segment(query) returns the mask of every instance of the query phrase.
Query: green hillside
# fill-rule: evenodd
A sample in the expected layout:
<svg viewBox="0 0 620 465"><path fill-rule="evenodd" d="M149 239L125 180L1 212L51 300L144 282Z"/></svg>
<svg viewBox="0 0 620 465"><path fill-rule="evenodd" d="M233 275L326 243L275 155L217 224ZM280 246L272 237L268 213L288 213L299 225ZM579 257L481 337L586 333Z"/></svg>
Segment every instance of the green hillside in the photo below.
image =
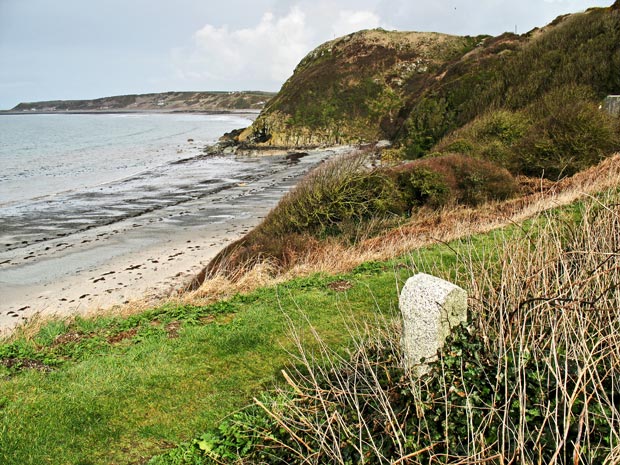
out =
<svg viewBox="0 0 620 465"><path fill-rule="evenodd" d="M598 108L603 98L620 91L620 2L608 8L594 8L582 13L560 17L547 26L519 36L509 33L498 36L459 37L432 33L408 33L379 30L363 31L323 44L304 58L278 95L269 103L250 129L241 135L240 140L247 145L270 146L313 146L389 139L395 142L402 158L417 158L428 154L444 136L485 114L500 109L514 112L529 109L528 117L532 124L550 115L534 115L532 110L547 105L544 100L570 93L574 104ZM618 146L613 143L600 149L605 153ZM538 170L525 167L524 173L539 175ZM593 124L608 127L609 123L600 121Z"/></svg>
<svg viewBox="0 0 620 465"><path fill-rule="evenodd" d="M402 123L402 109L406 107L406 99L414 88L421 92L447 63L456 60L474 48L483 38L461 37L435 33L400 32L377 29L362 31L325 43L307 55L296 68L293 75L284 85L279 93L267 106L256 123L241 138L253 142L289 146L345 143L394 137Z"/></svg>

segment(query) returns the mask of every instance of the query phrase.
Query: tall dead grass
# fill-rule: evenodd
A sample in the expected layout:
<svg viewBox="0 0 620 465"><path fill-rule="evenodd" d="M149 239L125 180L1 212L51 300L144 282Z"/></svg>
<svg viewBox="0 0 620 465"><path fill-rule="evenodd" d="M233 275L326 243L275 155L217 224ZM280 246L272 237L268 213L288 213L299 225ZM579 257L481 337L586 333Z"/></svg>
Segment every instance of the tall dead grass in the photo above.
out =
<svg viewBox="0 0 620 465"><path fill-rule="evenodd" d="M541 212L566 205L610 188L620 185L620 153L605 160L598 165L574 176L555 183L542 179L537 182L531 178L520 182L527 188L528 194L518 198L500 202L493 202L474 208L462 206L446 208L441 210L421 209L405 224L388 230L378 236L371 234L379 228L371 223L366 234L360 229L359 236L353 243L345 243L334 238L328 238L319 242L312 240L307 249L297 254L286 269L274 266L268 262L252 262L233 279L220 274L205 280L200 288L181 297L186 302L198 302L254 289L260 286L272 284L296 277L305 276L316 272L337 273L347 272L366 261L393 259L418 248L475 234L483 233L505 226L521 222Z"/></svg>
<svg viewBox="0 0 620 465"><path fill-rule="evenodd" d="M458 256L459 282L466 283L470 294L470 322L467 328L459 328L432 365L429 375L419 378L405 371L396 330L364 331L350 357L331 352L317 335L319 349L309 350L299 341L295 368L284 376L290 387L279 392L272 402L256 401L280 434L271 430L253 431L260 440L258 448L262 463L473 464L618 464L620 456L620 205L617 191L606 198L587 200L576 222L546 215L521 237L499 236L486 252L473 249Z"/></svg>

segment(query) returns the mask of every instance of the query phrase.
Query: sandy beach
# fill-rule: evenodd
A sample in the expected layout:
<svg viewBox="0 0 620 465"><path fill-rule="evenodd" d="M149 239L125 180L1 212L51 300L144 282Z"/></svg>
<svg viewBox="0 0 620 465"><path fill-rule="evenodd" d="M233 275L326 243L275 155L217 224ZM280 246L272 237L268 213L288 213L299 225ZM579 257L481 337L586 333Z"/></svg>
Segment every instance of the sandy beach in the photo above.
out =
<svg viewBox="0 0 620 465"><path fill-rule="evenodd" d="M5 228L15 228L15 241L0 252L0 333L7 334L36 315L65 317L78 314L90 314L135 300L165 298L186 287L216 253L258 224L285 193L312 167L334 154L334 150L312 151L308 155L292 160L283 155L264 157L251 174L241 179L231 179L216 188L204 190L192 197L179 199L174 190L159 195L157 208L140 208L135 215L136 206L130 203L115 206L115 217L104 225L92 226L84 215L55 210L42 213L37 232L41 238L21 242L19 224L4 224Z"/></svg>

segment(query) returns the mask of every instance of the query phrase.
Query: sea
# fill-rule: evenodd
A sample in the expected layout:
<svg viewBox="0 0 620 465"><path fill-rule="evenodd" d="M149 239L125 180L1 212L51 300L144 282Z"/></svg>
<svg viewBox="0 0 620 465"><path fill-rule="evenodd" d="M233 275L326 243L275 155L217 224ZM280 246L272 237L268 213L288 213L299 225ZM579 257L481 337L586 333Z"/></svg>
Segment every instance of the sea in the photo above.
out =
<svg viewBox="0 0 620 465"><path fill-rule="evenodd" d="M203 149L226 132L251 125L251 115L231 114L133 114L58 114L0 115L0 252L47 239L44 229L57 230L61 220L68 233L101 224L109 224L127 216L128 211L136 215L200 197L217 186L242 180L256 170L256 163L227 156L206 156Z"/></svg>
<svg viewBox="0 0 620 465"><path fill-rule="evenodd" d="M174 114L62 114L0 115L0 207L41 197L117 181L150 170L160 171L180 160L200 154L205 145L213 143L225 132L252 124L247 118L233 115Z"/></svg>

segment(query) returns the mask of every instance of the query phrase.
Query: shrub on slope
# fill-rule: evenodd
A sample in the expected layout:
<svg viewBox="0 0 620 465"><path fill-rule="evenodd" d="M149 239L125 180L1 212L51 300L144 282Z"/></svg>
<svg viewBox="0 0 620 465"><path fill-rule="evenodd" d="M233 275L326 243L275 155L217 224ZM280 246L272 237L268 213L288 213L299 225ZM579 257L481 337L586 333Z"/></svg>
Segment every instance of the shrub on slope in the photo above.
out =
<svg viewBox="0 0 620 465"><path fill-rule="evenodd" d="M423 206L436 207L459 204L476 205L491 200L503 200L517 193L518 186L508 171L488 161L457 155L421 160L394 168L371 167L369 153L363 151L334 159L318 167L299 183L293 191L286 195L262 223L240 240L220 252L208 266L207 275L222 273L230 277L240 276L246 268L260 262L268 262L279 270L291 268L299 259L312 254L314 248L318 248L320 240L330 239L346 243L356 242L403 221L415 208Z"/></svg>
<svg viewBox="0 0 620 465"><path fill-rule="evenodd" d="M534 30L523 36L508 34L486 40L484 44L447 67L434 82L430 81L423 93L412 95L405 107L408 115L398 138L407 149L410 158L420 157L444 136L481 115L499 109L514 111L525 108L552 91L576 84L590 87L593 92L590 100L597 105L604 96L620 92L620 27L620 10L615 6L608 8L595 8L584 13L562 16L548 26Z"/></svg>
<svg viewBox="0 0 620 465"><path fill-rule="evenodd" d="M557 179L574 174L598 163L607 156L620 149L620 121L601 110L595 102L593 89L586 86L568 85L551 91L525 108L517 111L497 110L484 114L462 128L447 136L434 147L433 151L444 153L456 152L496 162L506 167L516 174Z"/></svg>

